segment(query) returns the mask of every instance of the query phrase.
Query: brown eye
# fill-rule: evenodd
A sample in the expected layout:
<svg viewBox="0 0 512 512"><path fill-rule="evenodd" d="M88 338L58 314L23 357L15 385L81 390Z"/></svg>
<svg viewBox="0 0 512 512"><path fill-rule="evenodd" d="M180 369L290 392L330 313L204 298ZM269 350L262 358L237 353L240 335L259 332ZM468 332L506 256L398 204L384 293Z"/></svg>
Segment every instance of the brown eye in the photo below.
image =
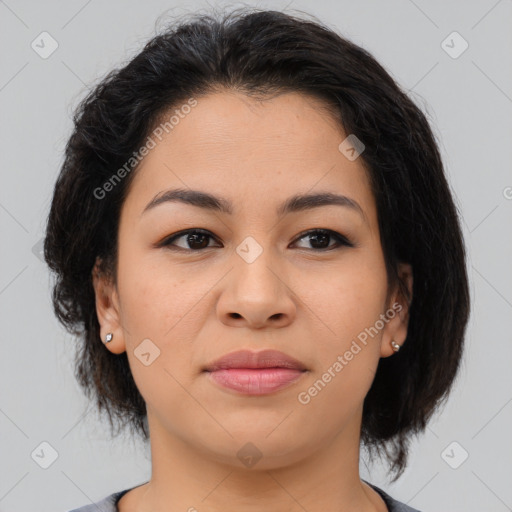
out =
<svg viewBox="0 0 512 512"><path fill-rule="evenodd" d="M308 238L313 247L312 250L323 251L335 249L344 246L353 247L354 245L344 236L334 231L323 229L314 229L300 235L298 241ZM333 246L328 243L332 239L336 240Z"/></svg>
<svg viewBox="0 0 512 512"><path fill-rule="evenodd" d="M178 251L198 252L202 250L210 248L215 246L210 245L210 240L215 239L213 235L207 231L198 229L189 229L175 234L165 239L159 246ZM340 246L354 247L354 244L349 241L346 237L334 231L325 229L316 229L303 232L297 240L309 239L308 243L311 244L310 250L323 252L339 248ZM183 238L182 246L174 242ZM334 239L334 244L330 243Z"/></svg>
<svg viewBox="0 0 512 512"><path fill-rule="evenodd" d="M161 245L163 247L167 247L171 249L197 251L211 247L209 245L210 239L215 238L206 231L195 229L180 232L166 239ZM183 239L185 245L177 245L173 242L180 239Z"/></svg>

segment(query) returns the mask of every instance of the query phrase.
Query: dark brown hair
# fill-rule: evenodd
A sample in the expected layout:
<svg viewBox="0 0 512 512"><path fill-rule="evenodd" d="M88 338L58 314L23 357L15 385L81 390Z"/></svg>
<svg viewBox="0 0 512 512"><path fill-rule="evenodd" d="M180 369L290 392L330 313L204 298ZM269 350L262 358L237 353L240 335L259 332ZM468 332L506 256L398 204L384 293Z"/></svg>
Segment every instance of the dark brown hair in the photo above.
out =
<svg viewBox="0 0 512 512"><path fill-rule="evenodd" d="M347 134L353 134L366 145L361 158L367 168L376 202L381 240L390 284L398 283L397 262L412 264L414 280L407 339L399 353L380 360L374 381L364 401L361 440L370 451L387 457L397 480L405 468L410 437L423 431L432 414L448 396L460 364L469 309L469 299L465 249L457 213L434 136L424 114L370 54L317 21L279 12L245 8L225 14L199 14L173 24L151 40L127 65L108 74L79 105L74 115L74 130L66 146L65 159L54 190L44 245L45 260L57 277L52 296L56 317L79 339L76 360L76 376L89 398L94 395L99 411L107 411L111 425L113 417L148 439L146 405L134 382L125 353L116 355L105 349L100 337L91 272L97 256L102 259L102 271L116 278L117 242L120 210L137 167L109 192L108 199L98 199L95 193L140 148L163 114L186 99L226 89L262 97L289 91L312 95L323 100Z"/></svg>

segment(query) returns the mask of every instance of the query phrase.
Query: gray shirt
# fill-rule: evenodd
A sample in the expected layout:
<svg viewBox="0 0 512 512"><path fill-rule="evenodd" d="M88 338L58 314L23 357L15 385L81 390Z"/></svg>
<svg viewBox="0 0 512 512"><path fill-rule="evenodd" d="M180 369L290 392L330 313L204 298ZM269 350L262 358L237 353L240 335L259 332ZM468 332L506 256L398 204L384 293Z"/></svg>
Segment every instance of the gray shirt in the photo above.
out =
<svg viewBox="0 0 512 512"><path fill-rule="evenodd" d="M117 504L121 497L133 488L129 488L121 491L116 492L104 498L100 501L96 503L87 505L70 511L71 512L118 512ZM379 493L388 507L389 512L421 512L416 509L412 508L405 504L394 499L381 489L365 480L362 480Z"/></svg>

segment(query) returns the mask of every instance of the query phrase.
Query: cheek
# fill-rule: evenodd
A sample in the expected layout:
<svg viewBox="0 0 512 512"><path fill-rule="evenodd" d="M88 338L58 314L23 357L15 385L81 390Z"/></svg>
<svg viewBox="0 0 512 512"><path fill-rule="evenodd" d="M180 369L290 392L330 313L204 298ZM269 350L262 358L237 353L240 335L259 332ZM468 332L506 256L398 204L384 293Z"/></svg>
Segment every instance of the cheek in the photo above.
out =
<svg viewBox="0 0 512 512"><path fill-rule="evenodd" d="M306 426L310 430L309 434L313 436L318 425L322 425L322 431L333 434L355 414L362 403L371 386L380 357L380 347L381 331L376 332L374 327L383 312L386 289L385 277L379 272L352 272L338 273L336 279L331 279L324 288L323 293L318 293L313 308L322 320L321 329L314 337L316 347L316 363L309 381L298 391L303 393L298 400L304 413L315 417L315 422Z"/></svg>
<svg viewBox="0 0 512 512"><path fill-rule="evenodd" d="M364 254L358 253L335 268L331 268L319 285L318 276L302 279L305 297L304 301L318 320L319 327L324 334L324 339L338 348L346 345L361 332L373 325L379 319L379 315L384 312L387 289L387 282L384 265L377 259L365 258Z"/></svg>
<svg viewBox="0 0 512 512"><path fill-rule="evenodd" d="M310 288L316 290L310 297L310 307L322 321L318 322L319 330L315 336L316 344L319 349L317 353L318 366L315 370L315 378L320 378L318 385L322 390L317 403L319 414L327 413L329 400L338 401L342 396L345 402L344 407L339 410L342 415L345 408L354 409L364 398L371 385L380 356L380 342L383 330L375 327L381 326L380 315L385 312L385 303L387 288L387 281L383 262L371 256L375 253L367 252L367 259L363 253L353 258L352 263L341 266L335 271L330 272L329 279L325 280L322 287ZM322 408L321 403L326 403L326 409Z"/></svg>
<svg viewBox="0 0 512 512"><path fill-rule="evenodd" d="M208 288L209 283L208 279L198 280L189 274L185 275L178 268L174 268L159 254L141 250L134 247L131 251L126 250L120 263L118 272L124 324L130 335L140 338L141 336L155 339L155 343L164 344L175 337L175 333L190 325L195 313L195 307ZM138 339L132 339L133 344Z"/></svg>
<svg viewBox="0 0 512 512"><path fill-rule="evenodd" d="M199 317L202 307L201 298L206 293L199 284L174 276L164 274L163 269L147 263L142 259L136 267L125 266L120 277L123 281L122 306L127 354L132 374L137 387L147 404L157 411L171 410L186 414L182 409L187 402L182 385L186 388L190 385L191 369L196 363L193 359L194 352L193 343L200 334L201 324Z"/></svg>

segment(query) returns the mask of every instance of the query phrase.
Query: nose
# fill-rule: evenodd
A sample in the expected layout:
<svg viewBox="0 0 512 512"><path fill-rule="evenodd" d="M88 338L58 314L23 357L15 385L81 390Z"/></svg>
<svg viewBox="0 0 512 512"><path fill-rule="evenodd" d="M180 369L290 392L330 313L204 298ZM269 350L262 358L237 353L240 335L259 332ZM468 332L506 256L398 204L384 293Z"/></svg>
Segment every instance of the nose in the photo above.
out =
<svg viewBox="0 0 512 512"><path fill-rule="evenodd" d="M217 313L220 320L226 325L259 329L267 327L279 328L287 326L296 318L296 305L293 292L286 281L286 277L276 264L272 262L268 251L264 251L257 259L249 263L234 253L233 258L234 268L227 274L217 305Z"/></svg>

